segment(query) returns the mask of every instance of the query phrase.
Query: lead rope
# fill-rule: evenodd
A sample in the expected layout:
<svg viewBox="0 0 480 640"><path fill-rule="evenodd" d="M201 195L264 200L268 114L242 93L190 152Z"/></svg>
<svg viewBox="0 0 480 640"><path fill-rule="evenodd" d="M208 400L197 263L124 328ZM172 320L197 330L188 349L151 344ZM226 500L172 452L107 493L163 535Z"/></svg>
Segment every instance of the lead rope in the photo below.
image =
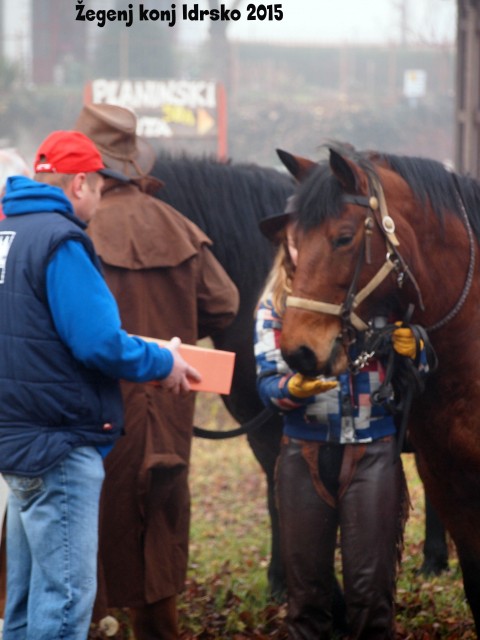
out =
<svg viewBox="0 0 480 640"><path fill-rule="evenodd" d="M458 181L457 176L453 174L454 180L456 184L456 193L458 202L460 206L460 210L466 229L469 242L469 252L470 250L469 266L463 292L455 305L445 317L436 323L426 328L428 332L434 331L442 327L457 315L469 294L473 280L475 265L475 241L471 225L470 224L462 196L458 186Z"/></svg>
<svg viewBox="0 0 480 640"><path fill-rule="evenodd" d="M193 427L193 436L205 439L215 440L235 438L241 435L248 434L258 429L275 416L278 415L278 412L268 407L263 409L260 413L250 420L240 425L238 428L226 431L218 430L211 430L196 426Z"/></svg>
<svg viewBox="0 0 480 640"><path fill-rule="evenodd" d="M416 355L414 360L406 356L402 357L396 354L390 337L398 325L389 325L373 333L370 337L371 342L368 348L378 357L386 356L385 375L380 387L371 395L372 403L383 406L396 418L397 440L395 455L395 461L399 457L403 450L406 439L408 420L413 399L423 391L425 384L425 375L434 372L438 365L438 360L427 333L423 327L409 323L410 316L413 312L413 305L410 305L402 326L410 328L415 339ZM420 373L419 369L422 352L425 358L426 369L424 376Z"/></svg>

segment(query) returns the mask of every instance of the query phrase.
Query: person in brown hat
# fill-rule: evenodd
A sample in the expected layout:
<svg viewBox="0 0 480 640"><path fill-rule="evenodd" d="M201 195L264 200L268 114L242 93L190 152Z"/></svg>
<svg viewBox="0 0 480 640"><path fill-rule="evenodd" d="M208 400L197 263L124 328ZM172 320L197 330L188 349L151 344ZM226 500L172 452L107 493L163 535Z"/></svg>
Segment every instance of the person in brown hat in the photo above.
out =
<svg viewBox="0 0 480 640"><path fill-rule="evenodd" d="M154 165L155 155L150 145L136 134L136 118L130 110L107 104L90 104L82 109L75 127L95 141L107 167L120 171L131 179L129 185L113 180L107 181L97 214L88 231L104 265L106 279L119 305L125 325L130 332L160 338L168 337L173 331L186 343L194 344L198 339L224 327L234 319L238 306L238 291L210 250L211 241L199 228L167 204L149 195L162 185L148 174ZM100 513L100 563L102 571L94 618L100 620L108 607L130 607L136 640L172 640L179 637L176 597L183 590L187 570L190 506L188 474L193 427L194 397L173 399L158 388L124 383L122 387L126 410L126 436L106 459L106 475Z"/></svg>

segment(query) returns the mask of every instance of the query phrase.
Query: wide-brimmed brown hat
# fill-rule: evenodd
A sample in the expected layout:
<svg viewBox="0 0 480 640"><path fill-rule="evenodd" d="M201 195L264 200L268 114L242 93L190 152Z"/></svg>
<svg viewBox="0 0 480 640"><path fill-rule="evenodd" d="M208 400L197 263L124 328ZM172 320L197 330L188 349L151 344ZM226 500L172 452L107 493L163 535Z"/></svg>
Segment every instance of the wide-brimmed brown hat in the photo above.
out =
<svg viewBox="0 0 480 640"><path fill-rule="evenodd" d="M274 243L278 243L281 233L289 222L294 219L297 212L297 200L295 195L291 195L287 199L285 208L283 212L271 215L259 221L259 226L261 233Z"/></svg>
<svg viewBox="0 0 480 640"><path fill-rule="evenodd" d="M137 119L134 113L128 109L115 105L104 103L84 105L75 125L75 129L82 132L92 140L98 148L106 167L119 171L132 179L145 177L149 174L155 162L155 150L148 141L136 134Z"/></svg>

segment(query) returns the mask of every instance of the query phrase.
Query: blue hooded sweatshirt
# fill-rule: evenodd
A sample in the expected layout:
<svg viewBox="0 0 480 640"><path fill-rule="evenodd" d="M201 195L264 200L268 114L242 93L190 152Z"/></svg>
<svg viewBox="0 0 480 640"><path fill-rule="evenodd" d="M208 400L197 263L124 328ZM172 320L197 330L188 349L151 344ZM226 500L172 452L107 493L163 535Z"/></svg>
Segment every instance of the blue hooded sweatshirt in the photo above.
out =
<svg viewBox="0 0 480 640"><path fill-rule="evenodd" d="M121 430L123 417L119 403L118 378L139 381L165 378L171 371L173 360L171 351L129 336L122 328L117 305L103 278L93 245L84 230L85 224L75 217L72 206L61 189L17 176L8 179L6 193L2 203L6 219L0 222L0 471L35 476L53 466L75 446L90 444L97 446L108 445ZM116 414L111 422L109 413Z"/></svg>

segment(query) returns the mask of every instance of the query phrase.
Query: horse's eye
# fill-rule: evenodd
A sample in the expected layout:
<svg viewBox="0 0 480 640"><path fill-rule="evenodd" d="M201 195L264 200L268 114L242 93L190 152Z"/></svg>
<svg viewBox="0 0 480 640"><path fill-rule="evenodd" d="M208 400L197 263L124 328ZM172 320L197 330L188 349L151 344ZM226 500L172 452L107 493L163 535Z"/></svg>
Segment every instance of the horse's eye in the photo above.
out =
<svg viewBox="0 0 480 640"><path fill-rule="evenodd" d="M342 235L332 240L332 244L334 249L335 249L347 246L351 243L353 239L353 235Z"/></svg>

